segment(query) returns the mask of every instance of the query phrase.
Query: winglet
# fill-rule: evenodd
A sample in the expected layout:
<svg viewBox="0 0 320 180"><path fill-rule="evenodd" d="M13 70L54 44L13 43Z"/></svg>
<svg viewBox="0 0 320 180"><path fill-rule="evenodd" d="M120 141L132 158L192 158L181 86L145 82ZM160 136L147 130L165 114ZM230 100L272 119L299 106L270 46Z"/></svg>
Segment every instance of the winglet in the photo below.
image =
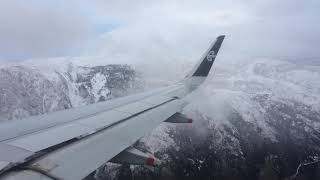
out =
<svg viewBox="0 0 320 180"><path fill-rule="evenodd" d="M214 42L206 52L202 58L201 58L199 63L198 63L187 77L194 76L206 77L209 73L213 63L214 62L220 48L225 37L225 35L222 35L217 37L215 42Z"/></svg>

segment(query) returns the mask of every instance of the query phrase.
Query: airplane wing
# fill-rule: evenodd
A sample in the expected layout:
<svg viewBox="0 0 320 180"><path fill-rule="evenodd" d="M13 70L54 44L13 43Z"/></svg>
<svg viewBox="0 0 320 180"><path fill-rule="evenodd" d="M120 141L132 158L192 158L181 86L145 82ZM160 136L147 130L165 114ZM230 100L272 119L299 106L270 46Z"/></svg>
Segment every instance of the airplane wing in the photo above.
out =
<svg viewBox="0 0 320 180"><path fill-rule="evenodd" d="M0 179L12 179L53 180L63 179L72 180L84 178L105 163L109 161L117 163L139 164L144 165L155 166L161 164L160 160L149 154L136 149L131 145L148 133L162 122L181 123L190 123L192 120L179 113L187 103L183 98L198 87L206 78L216 57L225 36L219 36L185 79L173 85L148 92L77 108L52 113L45 115L36 116L21 120L8 121L0 124Z"/></svg>

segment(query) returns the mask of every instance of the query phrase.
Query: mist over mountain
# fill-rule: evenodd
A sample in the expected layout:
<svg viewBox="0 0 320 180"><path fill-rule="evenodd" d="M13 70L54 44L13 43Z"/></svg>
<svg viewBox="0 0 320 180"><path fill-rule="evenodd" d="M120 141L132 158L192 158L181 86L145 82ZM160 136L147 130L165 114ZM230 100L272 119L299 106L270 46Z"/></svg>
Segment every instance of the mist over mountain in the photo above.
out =
<svg viewBox="0 0 320 180"><path fill-rule="evenodd" d="M319 0L300 1L284 0L235 1L231 0L204 0L200 1L189 0L177 1L169 0L155 1L137 0L94 0L88 1L70 0L66 1L34 0L28 1L2 0L0 10L0 122L9 121L95 103L168 85L181 80L193 66L196 60L216 36L225 34L227 38L223 45L209 77L201 87L185 98L191 103L183 109L183 113L193 118L194 124L173 124L163 123L150 134L142 138L135 146L143 150L152 152L163 161L163 167L151 171L145 167L122 165L107 163L89 176L88 179L104 180L141 179L174 180L178 179L231 180L268 180L273 179L320 180L320 53L318 45L320 40Z"/></svg>
<svg viewBox="0 0 320 180"><path fill-rule="evenodd" d="M154 171L139 167L120 166L110 163L100 169L96 175L96 179L126 179L130 178L139 179L247 179L319 179L320 157L320 85L317 80L320 76L320 67L314 64L302 65L293 61L287 61L271 59L256 59L252 61L243 61L227 63L218 63L208 79L201 88L188 97L190 104L184 109L184 113L193 118L195 122L191 125L180 125L163 124L135 145L138 147L154 153L164 161L163 167Z"/></svg>
<svg viewBox="0 0 320 180"><path fill-rule="evenodd" d="M320 89L320 69L318 65L313 63L298 64L297 60L289 61L270 59L256 59L252 61L225 61L215 64L213 71L201 88L186 98L190 103L182 112L194 119L194 124L173 124L163 123L149 135L144 137L135 144L136 147L153 153L163 161L163 166L153 171L140 166L130 166L107 163L87 179L164 179L293 179L319 179L320 157ZM87 66L68 61L57 65L42 65L34 66L29 63L1 66L0 71L0 116L2 121L27 117L94 103L111 99L167 84L182 77L191 65L187 62L176 62L168 69L168 73L162 79L153 68L161 68L166 65L151 66L147 64L134 67L127 65L104 65L100 64ZM171 69L179 69L172 73ZM182 63L179 68L174 67Z"/></svg>

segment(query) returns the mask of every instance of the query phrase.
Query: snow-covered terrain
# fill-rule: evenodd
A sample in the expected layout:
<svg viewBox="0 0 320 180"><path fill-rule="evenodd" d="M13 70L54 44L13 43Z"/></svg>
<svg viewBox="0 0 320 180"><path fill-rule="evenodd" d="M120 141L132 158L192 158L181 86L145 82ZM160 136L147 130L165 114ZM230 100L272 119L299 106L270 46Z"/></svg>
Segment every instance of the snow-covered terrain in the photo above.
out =
<svg viewBox="0 0 320 180"><path fill-rule="evenodd" d="M70 62L57 65L53 64L42 65L22 64L7 65L0 68L0 120L22 119L29 116L42 114L74 107L86 105L122 96L142 90L143 83L135 71L128 65L115 65L111 64L102 66L78 66Z"/></svg>
<svg viewBox="0 0 320 180"><path fill-rule="evenodd" d="M164 161L164 168L154 172L138 167L129 170L125 165L117 168L112 164L107 164L105 168L111 166L118 176L102 176L106 179L117 179L133 177L140 179L156 178L161 179L319 179L320 139L320 66L311 64L272 59L255 59L250 61L233 61L217 63L214 71L200 89L188 97L190 103L183 111L196 121L191 125L180 125L165 124L161 125L149 135L145 137L136 145L154 153Z"/></svg>
<svg viewBox="0 0 320 180"><path fill-rule="evenodd" d="M192 126L183 125L162 127L164 131L154 131L152 135L156 138L144 138L143 143L153 151L158 147L159 155L167 158L166 163L172 169L171 174L166 178L183 179L211 178L224 179L283 179L288 178L295 173L300 164L309 163L314 166L299 172L301 173L294 178L301 179L315 179L320 178L319 163L312 164L320 158L320 66L299 64L288 61L269 59L256 59L252 61L243 61L218 64L215 70L201 88L188 97L190 103L183 111L196 121ZM162 145L164 140L172 145L170 149ZM163 132L167 132L166 138L157 138Z"/></svg>
<svg viewBox="0 0 320 180"><path fill-rule="evenodd" d="M235 60L231 62L221 58L215 64L213 71L201 88L186 98L190 103L183 112L194 119L194 123L190 125L180 124L176 125L163 123L148 136L142 138L136 146L152 152L164 161L164 167L153 172L139 166L120 166L108 163L98 171L96 175L97 179L127 179L131 177L138 179L284 179L319 179L320 139L320 64L308 63L301 63L297 60L291 61L271 59ZM100 60L91 64L87 61L61 59L43 64L31 61L13 65L1 65L0 70L0 116L1 120L17 119L29 116L93 103L168 84L181 78L193 64L188 62L174 61L166 61L158 66L147 64L138 64L134 66L122 65L108 65L107 60L104 65ZM167 66L165 75L161 77L160 69Z"/></svg>

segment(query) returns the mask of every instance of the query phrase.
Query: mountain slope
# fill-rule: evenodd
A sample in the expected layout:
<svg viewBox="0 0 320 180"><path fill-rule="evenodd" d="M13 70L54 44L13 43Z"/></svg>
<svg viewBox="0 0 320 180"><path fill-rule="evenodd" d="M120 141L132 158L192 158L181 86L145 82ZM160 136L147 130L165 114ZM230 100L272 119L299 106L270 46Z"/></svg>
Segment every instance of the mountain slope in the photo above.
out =
<svg viewBox="0 0 320 180"><path fill-rule="evenodd" d="M303 65L285 61L280 61L269 59L260 59L253 62L242 61L229 64L218 64L212 75L200 89L188 97L190 103L183 111L196 121L191 125L180 125L163 124L148 136L143 138L136 146L153 152L164 161L164 167L152 172L140 167L115 166L109 163L96 174L97 179L124 179L132 177L136 179L259 179L307 179L315 180L320 178L320 85L318 80L320 76L320 67L316 65ZM116 176L109 176L104 172L110 172L110 167Z"/></svg>
<svg viewBox="0 0 320 180"><path fill-rule="evenodd" d="M315 180L320 178L320 80L320 67L316 65L309 65L271 59L257 59L252 62L246 61L217 63L215 68L204 85L186 99L191 103L184 109L184 113L196 120L192 125L178 124L178 125L163 123L148 136L142 138L135 146L153 153L164 161L164 167L153 171L137 166L122 166L108 163L90 177L98 179L244 179L307 179ZM55 66L5 66L0 68L0 116L2 120L17 119L25 117L88 104L110 99L139 91L151 85L164 83L153 77L146 80L140 72L148 73L145 68L140 71L124 65L76 66L71 63L66 63ZM182 73L174 72L178 76Z"/></svg>
<svg viewBox="0 0 320 180"><path fill-rule="evenodd" d="M129 94L137 91L141 91L142 86L142 82L135 71L129 65L112 65L88 67L76 66L67 63L66 68L56 67L48 67L48 69L43 69L33 66L25 66L21 65L13 66L7 66L0 68L0 120L20 119L30 116L42 114L88 104L94 103Z"/></svg>

